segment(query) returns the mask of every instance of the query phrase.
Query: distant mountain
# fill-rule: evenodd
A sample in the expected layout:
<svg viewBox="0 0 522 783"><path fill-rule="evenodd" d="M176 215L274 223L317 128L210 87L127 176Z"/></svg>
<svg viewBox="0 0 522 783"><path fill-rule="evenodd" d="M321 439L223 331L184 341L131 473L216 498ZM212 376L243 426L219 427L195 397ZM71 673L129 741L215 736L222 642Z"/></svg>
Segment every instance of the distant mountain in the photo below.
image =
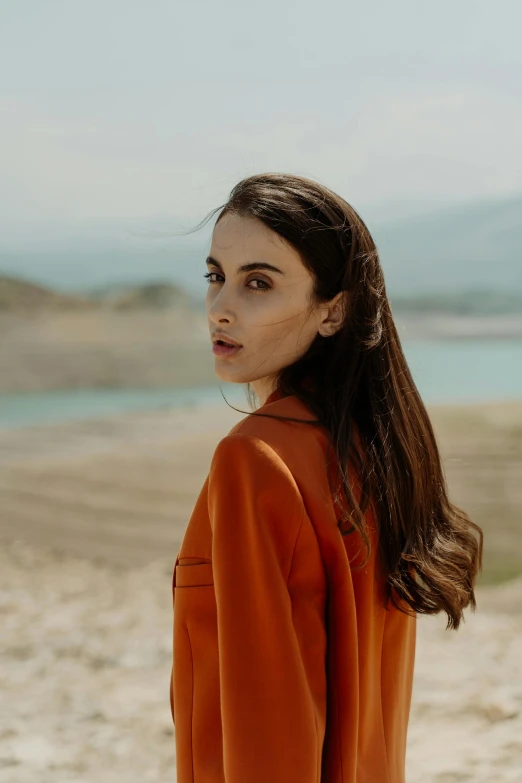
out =
<svg viewBox="0 0 522 783"><path fill-rule="evenodd" d="M93 300L118 310L145 309L165 309L190 306L193 302L193 298L176 284L164 282L151 282L143 285L113 285L95 289L90 294Z"/></svg>
<svg viewBox="0 0 522 783"><path fill-rule="evenodd" d="M133 232L127 223L116 222L110 235L104 224L92 223L72 229L63 228L62 233L39 240L37 234L28 227L27 236L3 241L0 231L0 274L36 280L67 293L74 290L82 294L98 288L148 284L152 280L159 280L177 285L195 294L206 291L203 275L206 270L205 262L210 239L202 233L190 236L155 237L153 229Z"/></svg>
<svg viewBox="0 0 522 783"><path fill-rule="evenodd" d="M452 205L407 217L382 219L383 207L373 212L370 206L360 212L377 244L390 297L449 296L471 291L497 292L491 295L522 295L522 195ZM13 277L24 276L68 293L74 289L82 295L94 286L112 285L117 280L125 280L124 286L148 285L150 280L159 279L168 284L178 285L202 299L205 293L205 260L210 244L211 224L193 234L168 236L168 219L157 232L153 222L128 220L87 224L71 233L64 230L43 239L30 227L15 240L0 240L0 270Z"/></svg>
<svg viewBox="0 0 522 783"><path fill-rule="evenodd" d="M463 290L478 289L522 295L522 196L518 196L456 206L430 214L368 226L377 245L390 295L428 294L432 291L450 293Z"/></svg>
<svg viewBox="0 0 522 783"><path fill-rule="evenodd" d="M103 287L82 295L71 293L56 292L47 287L29 281L6 276L0 276L0 312L55 310L79 310L100 308L118 310L168 309L194 306L194 299L177 285L163 282L153 282L142 285L123 285Z"/></svg>
<svg viewBox="0 0 522 783"><path fill-rule="evenodd" d="M23 280L0 275L0 312L26 311L49 310L92 309L97 304L82 296L58 293L44 286Z"/></svg>

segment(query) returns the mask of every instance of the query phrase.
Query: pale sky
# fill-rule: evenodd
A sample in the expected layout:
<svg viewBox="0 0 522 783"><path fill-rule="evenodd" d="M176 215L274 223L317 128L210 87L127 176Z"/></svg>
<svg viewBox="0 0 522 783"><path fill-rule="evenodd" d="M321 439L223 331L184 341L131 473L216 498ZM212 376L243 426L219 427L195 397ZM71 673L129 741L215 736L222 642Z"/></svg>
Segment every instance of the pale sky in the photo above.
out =
<svg viewBox="0 0 522 783"><path fill-rule="evenodd" d="M63 226L77 222L173 215L193 221L224 201L235 182L251 173L270 170L294 172L317 179L335 190L363 213L366 204L397 209L522 192L522 3L518 0L369 0L357 1L266 0L257 4L234 0L0 0L0 234L5 237L48 225Z"/></svg>

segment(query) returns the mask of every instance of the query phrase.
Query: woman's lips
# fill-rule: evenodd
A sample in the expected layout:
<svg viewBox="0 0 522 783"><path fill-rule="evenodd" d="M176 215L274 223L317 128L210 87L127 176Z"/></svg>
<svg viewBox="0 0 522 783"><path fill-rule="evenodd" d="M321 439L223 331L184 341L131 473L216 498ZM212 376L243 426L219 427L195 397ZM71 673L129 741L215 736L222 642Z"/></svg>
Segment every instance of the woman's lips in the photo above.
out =
<svg viewBox="0 0 522 783"><path fill-rule="evenodd" d="M243 347L236 345L225 345L219 342L215 342L213 346L212 350L215 355L222 356L231 356L236 354Z"/></svg>

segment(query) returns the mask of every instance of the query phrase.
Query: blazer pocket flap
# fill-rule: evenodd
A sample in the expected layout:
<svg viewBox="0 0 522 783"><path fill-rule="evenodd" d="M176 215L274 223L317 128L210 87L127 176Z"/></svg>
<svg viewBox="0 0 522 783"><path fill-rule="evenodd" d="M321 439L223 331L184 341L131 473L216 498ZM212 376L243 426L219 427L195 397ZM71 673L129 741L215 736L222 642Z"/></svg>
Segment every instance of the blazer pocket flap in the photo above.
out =
<svg viewBox="0 0 522 783"><path fill-rule="evenodd" d="M213 574L211 562L191 564L181 564L177 561L174 574L174 587L191 587L213 585Z"/></svg>

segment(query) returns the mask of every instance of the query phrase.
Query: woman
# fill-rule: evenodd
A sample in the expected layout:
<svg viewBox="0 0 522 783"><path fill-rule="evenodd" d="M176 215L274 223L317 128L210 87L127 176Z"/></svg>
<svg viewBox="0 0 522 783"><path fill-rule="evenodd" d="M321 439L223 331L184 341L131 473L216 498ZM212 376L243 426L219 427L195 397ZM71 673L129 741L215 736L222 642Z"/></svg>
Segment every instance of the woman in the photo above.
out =
<svg viewBox="0 0 522 783"><path fill-rule="evenodd" d="M207 477L189 521L173 572L174 620L171 708L176 730L177 783L401 783L405 778L406 738L412 688L417 613L447 612L449 628L457 629L468 604L475 610L474 583L482 562L482 530L448 500L440 457L430 421L408 368L392 316L376 247L365 224L350 205L324 186L303 177L271 173L252 176L238 183L217 217L207 264L207 314L218 378L247 385L252 410L218 443Z"/></svg>

